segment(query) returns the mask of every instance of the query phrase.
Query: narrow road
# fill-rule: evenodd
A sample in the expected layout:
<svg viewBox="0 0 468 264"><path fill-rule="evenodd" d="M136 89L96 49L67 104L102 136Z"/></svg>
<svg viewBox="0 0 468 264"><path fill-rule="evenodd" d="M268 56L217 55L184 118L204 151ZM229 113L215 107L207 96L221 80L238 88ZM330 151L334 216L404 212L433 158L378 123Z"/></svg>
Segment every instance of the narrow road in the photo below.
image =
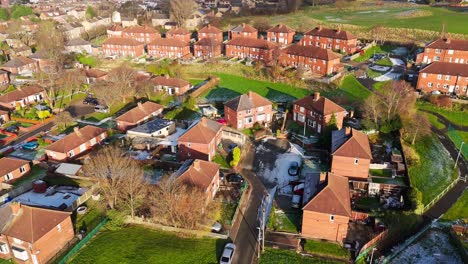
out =
<svg viewBox="0 0 468 264"><path fill-rule="evenodd" d="M237 247L233 260L233 264L251 264L256 257L255 254L257 246L258 230L257 228L259 225L257 221L258 209L260 206L266 190L263 184L254 172L255 164L255 149L250 143L246 143L243 148L248 151L239 165L240 171L244 177L250 184L249 196L243 208L241 208L233 226L233 229L230 234L231 239Z"/></svg>
<svg viewBox="0 0 468 264"><path fill-rule="evenodd" d="M9 142L2 147L4 147L9 145L13 145L23 141L30 137L35 135L41 132L50 130L53 126L54 124L53 120L52 120L47 123L45 123L41 126L32 131L19 135L16 139Z"/></svg>

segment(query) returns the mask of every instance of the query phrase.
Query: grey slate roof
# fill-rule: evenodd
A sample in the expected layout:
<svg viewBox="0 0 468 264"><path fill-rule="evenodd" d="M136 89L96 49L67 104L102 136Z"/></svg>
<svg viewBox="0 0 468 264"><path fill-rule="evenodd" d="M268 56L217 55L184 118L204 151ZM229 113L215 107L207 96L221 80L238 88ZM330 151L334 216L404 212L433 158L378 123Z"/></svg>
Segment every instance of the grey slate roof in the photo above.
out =
<svg viewBox="0 0 468 264"><path fill-rule="evenodd" d="M146 133L150 134L154 132L158 131L172 124L174 122L169 120L163 119L155 119L143 124L138 126L128 131L139 133Z"/></svg>

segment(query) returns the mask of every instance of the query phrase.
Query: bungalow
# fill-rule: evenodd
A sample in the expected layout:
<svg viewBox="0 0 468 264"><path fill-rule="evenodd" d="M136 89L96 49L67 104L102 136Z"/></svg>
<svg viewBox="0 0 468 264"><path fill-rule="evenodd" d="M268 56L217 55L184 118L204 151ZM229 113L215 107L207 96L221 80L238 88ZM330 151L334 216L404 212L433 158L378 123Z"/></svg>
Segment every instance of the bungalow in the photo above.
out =
<svg viewBox="0 0 468 264"><path fill-rule="evenodd" d="M187 93L190 88L190 83L182 79L169 77L169 75L164 75L166 76L158 76L151 79L151 81L154 85L155 92L156 91L164 91L170 95L181 95Z"/></svg>
<svg viewBox="0 0 468 264"><path fill-rule="evenodd" d="M188 31L182 28L176 27L166 32L166 38L171 39L177 39L181 41L186 43L190 42L191 37L191 33Z"/></svg>
<svg viewBox="0 0 468 264"><path fill-rule="evenodd" d="M157 58L163 58L178 59L192 56L191 54L189 42L186 42L179 39L164 38L160 38L155 40L148 44L147 48L148 50L148 55Z"/></svg>
<svg viewBox="0 0 468 264"><path fill-rule="evenodd" d="M74 231L73 226L69 212L64 212L27 206L16 203L9 203L0 207L0 258L6 259L13 258L14 262L19 263L34 263L43 264L47 263L63 249L74 237Z"/></svg>
<svg viewBox="0 0 468 264"><path fill-rule="evenodd" d="M197 58L207 59L215 57L221 55L222 49L222 44L217 39L213 38L202 38L194 44L194 53Z"/></svg>
<svg viewBox="0 0 468 264"><path fill-rule="evenodd" d="M248 58L261 61L268 62L272 59L273 51L276 45L266 40L241 37L236 37L228 42L226 45L226 56L232 58Z"/></svg>
<svg viewBox="0 0 468 264"><path fill-rule="evenodd" d="M206 196L206 203L212 200L215 196L220 184L219 173L220 165L212 162L196 159L192 163L176 180L191 187L198 188L204 192Z"/></svg>
<svg viewBox="0 0 468 264"><path fill-rule="evenodd" d="M354 180L367 180L368 178L370 165L372 158L372 154L368 138L366 134L354 129L345 128L340 130L332 132L332 148L331 146L332 157L331 172L337 175L347 177Z"/></svg>
<svg viewBox="0 0 468 264"><path fill-rule="evenodd" d="M31 171L31 168L29 163L30 162L25 160L5 157L0 159L0 182L9 182L17 179L20 178Z"/></svg>
<svg viewBox="0 0 468 264"><path fill-rule="evenodd" d="M133 128L142 123L152 118L161 114L163 110L163 106L153 102L149 101L143 103L139 102L137 106L116 118L117 129L124 131Z"/></svg>
<svg viewBox="0 0 468 264"><path fill-rule="evenodd" d="M133 39L139 42L141 42L147 44L151 42L156 39L161 38L161 36L159 32L155 29L150 27L144 26L140 26L136 25L138 26L132 26L124 29L122 33L122 37L127 38Z"/></svg>
<svg viewBox="0 0 468 264"><path fill-rule="evenodd" d="M209 23L208 25L204 27L198 31L198 39L200 40L205 38L209 38L214 39L221 43L223 40L223 34L222 30L221 30L216 27L212 26Z"/></svg>
<svg viewBox="0 0 468 264"><path fill-rule="evenodd" d="M13 91L4 94L0 96L0 106L9 109L14 109L17 107L23 107L29 104L37 103L43 101L46 95L45 91L42 87L35 85L30 85L32 86L17 87L17 89Z"/></svg>
<svg viewBox="0 0 468 264"><path fill-rule="evenodd" d="M90 42L84 40L80 38L76 38L70 40L65 43L65 51L68 53L83 53L92 54L93 50Z"/></svg>
<svg viewBox="0 0 468 264"><path fill-rule="evenodd" d="M107 36L108 38L117 37L121 37L123 36L123 32L124 28L121 26L117 24L114 24L108 28L106 32L107 32Z"/></svg>
<svg viewBox="0 0 468 264"><path fill-rule="evenodd" d="M233 40L233 39L241 37L241 38L258 39L258 30L248 24L242 23L243 24L234 27L228 31L228 34L229 40Z"/></svg>
<svg viewBox="0 0 468 264"><path fill-rule="evenodd" d="M8 71L2 70L0 68L0 85L6 85L10 83L10 73Z"/></svg>
<svg viewBox="0 0 468 264"><path fill-rule="evenodd" d="M63 161L73 159L77 156L85 152L102 141L108 137L107 132L105 129L88 125L80 129L77 126L72 133L57 141L53 143L46 148L46 154L49 159L59 161Z"/></svg>
<svg viewBox="0 0 468 264"><path fill-rule="evenodd" d="M416 88L426 93L438 92L446 94L455 94L463 96L468 96L468 64L454 63L443 62L435 61L425 67L419 72L417 85Z"/></svg>
<svg viewBox="0 0 468 264"><path fill-rule="evenodd" d="M127 137L133 138L134 137L166 137L176 132L176 127L174 122L169 120L157 118L147 122L129 130L127 130Z"/></svg>
<svg viewBox="0 0 468 264"><path fill-rule="evenodd" d="M329 174L327 186L322 190L303 207L302 232L302 236L307 238L322 239L333 241L342 242L346 239L349 221L352 214L350 199L348 179L337 175Z"/></svg>
<svg viewBox="0 0 468 264"><path fill-rule="evenodd" d="M9 113L6 111L0 110L0 125L2 125L9 121L10 121Z"/></svg>
<svg viewBox="0 0 468 264"><path fill-rule="evenodd" d="M468 63L468 40L460 40L448 38L442 38L434 41L425 46L424 52L417 55L416 62L418 64L427 64L438 61L443 62L464 64Z"/></svg>
<svg viewBox="0 0 468 264"><path fill-rule="evenodd" d="M31 75L35 73L39 72L39 66L38 62L32 59L26 57L20 56L13 58L9 61L6 63L2 65L1 69L5 70L15 75Z"/></svg>
<svg viewBox="0 0 468 264"><path fill-rule="evenodd" d="M291 28L283 24L279 24L267 30L267 40L278 44L284 46L292 43L295 33L295 31Z"/></svg>
<svg viewBox="0 0 468 264"><path fill-rule="evenodd" d="M251 128L256 123L263 124L267 124L271 122L273 110L272 109L272 102L254 92L250 91L248 93L239 96L225 103L224 107L225 117L228 124L238 129Z"/></svg>
<svg viewBox="0 0 468 264"><path fill-rule="evenodd" d="M178 144L179 152L180 156L178 157L182 160L191 159L201 159L211 161L215 155L217 147L221 140L222 133L222 125L215 121L202 117L202 119L192 126L183 134L179 137Z"/></svg>
<svg viewBox="0 0 468 264"><path fill-rule="evenodd" d="M307 46L314 46L338 51L344 53L348 54L352 54L356 51L357 39L355 36L348 32L338 29L337 30L333 29L324 28L321 26L319 26L305 33L303 38L300 43L300 45Z"/></svg>
<svg viewBox="0 0 468 264"><path fill-rule="evenodd" d="M102 52L107 56L117 55L124 57L138 57L143 56L145 52L143 43L138 41L134 39L124 38L113 37L107 39L102 45Z"/></svg>
<svg viewBox="0 0 468 264"><path fill-rule="evenodd" d="M106 80L108 75L108 72L102 70L96 69L87 69L89 70L85 70L86 82L89 84L98 81Z"/></svg>
<svg viewBox="0 0 468 264"><path fill-rule="evenodd" d="M334 116L336 127L339 129L341 129L343 125L343 118L347 115L347 111L342 107L330 100L320 95L317 91L313 96L307 96L294 102L293 109L293 120L297 123L301 125L307 124L307 127L314 132L319 133L323 133L324 130L328 125L333 116Z"/></svg>
<svg viewBox="0 0 468 264"><path fill-rule="evenodd" d="M340 71L343 67L340 63L340 56L332 51L330 50L312 46L303 46L295 44L284 49L282 53L279 58L279 61L282 66L291 67L303 67L310 70L314 73L322 75L327 75L336 72Z"/></svg>

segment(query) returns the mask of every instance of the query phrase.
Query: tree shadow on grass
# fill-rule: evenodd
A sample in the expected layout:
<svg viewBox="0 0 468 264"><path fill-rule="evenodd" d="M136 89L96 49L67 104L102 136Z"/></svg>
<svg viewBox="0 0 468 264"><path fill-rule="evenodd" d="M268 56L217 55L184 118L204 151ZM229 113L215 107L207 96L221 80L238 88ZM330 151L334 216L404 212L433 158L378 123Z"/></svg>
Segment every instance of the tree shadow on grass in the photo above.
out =
<svg viewBox="0 0 468 264"><path fill-rule="evenodd" d="M211 101L227 101L240 95L242 94L238 92L224 87L217 87L213 89L209 91L210 92L206 95L206 99L210 100Z"/></svg>
<svg viewBox="0 0 468 264"><path fill-rule="evenodd" d="M268 91L265 97L270 100L272 101L279 102L291 102L297 99L293 96L289 94L279 91L270 87L265 87L269 90Z"/></svg>

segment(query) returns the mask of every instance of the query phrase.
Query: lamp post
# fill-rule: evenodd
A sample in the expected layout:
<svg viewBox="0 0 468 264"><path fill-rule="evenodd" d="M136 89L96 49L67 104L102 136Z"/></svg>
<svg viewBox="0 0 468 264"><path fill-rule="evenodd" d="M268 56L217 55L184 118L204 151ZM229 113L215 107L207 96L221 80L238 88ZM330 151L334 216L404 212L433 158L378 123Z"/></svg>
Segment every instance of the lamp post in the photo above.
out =
<svg viewBox="0 0 468 264"><path fill-rule="evenodd" d="M461 154L462 149L464 144L464 141L462 141L460 147L455 163L454 168L455 169L458 163L459 158Z"/></svg>
<svg viewBox="0 0 468 264"><path fill-rule="evenodd" d="M374 247L372 250L371 259L370 260L370 264L372 264L374 252L377 251L377 248Z"/></svg>

